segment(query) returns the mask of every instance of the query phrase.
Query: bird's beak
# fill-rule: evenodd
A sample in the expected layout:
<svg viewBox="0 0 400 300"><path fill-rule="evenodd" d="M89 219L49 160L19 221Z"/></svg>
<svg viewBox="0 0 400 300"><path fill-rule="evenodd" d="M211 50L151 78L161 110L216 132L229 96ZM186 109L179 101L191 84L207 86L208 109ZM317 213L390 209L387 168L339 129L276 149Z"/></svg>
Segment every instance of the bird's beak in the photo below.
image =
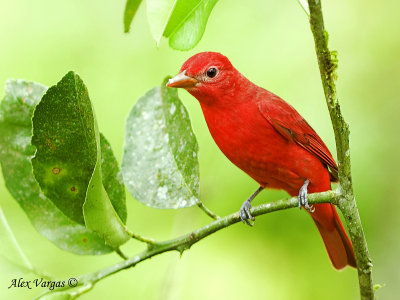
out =
<svg viewBox="0 0 400 300"><path fill-rule="evenodd" d="M195 86L198 82L199 81L194 78L190 77L186 75L186 70L184 70L184 71L178 74L174 77L170 79L166 85L167 87L182 88L191 88Z"/></svg>

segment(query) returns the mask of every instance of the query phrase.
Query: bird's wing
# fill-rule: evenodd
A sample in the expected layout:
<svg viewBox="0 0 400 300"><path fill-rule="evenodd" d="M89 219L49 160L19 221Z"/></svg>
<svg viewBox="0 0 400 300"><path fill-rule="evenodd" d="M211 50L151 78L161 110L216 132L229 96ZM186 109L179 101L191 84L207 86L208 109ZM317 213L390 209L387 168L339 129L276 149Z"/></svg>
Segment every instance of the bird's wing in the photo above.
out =
<svg viewBox="0 0 400 300"><path fill-rule="evenodd" d="M264 97L258 102L259 110L265 119L285 138L294 142L298 145L315 155L326 165L329 167L332 181L336 181L338 178L338 168L336 163L327 147L318 135L300 114L290 105L279 97L274 95L271 93L266 101Z"/></svg>

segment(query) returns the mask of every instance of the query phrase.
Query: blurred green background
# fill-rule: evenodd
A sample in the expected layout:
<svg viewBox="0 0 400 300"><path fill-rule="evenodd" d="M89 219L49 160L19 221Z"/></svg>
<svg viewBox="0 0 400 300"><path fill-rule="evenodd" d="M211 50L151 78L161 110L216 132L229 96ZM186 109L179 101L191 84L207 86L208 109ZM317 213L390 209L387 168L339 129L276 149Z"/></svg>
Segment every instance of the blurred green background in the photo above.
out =
<svg viewBox="0 0 400 300"><path fill-rule="evenodd" d="M111 143L117 158L121 161L125 119L134 102L149 89L159 84L167 74L175 74L186 59L197 52L209 50L222 52L249 79L281 96L297 108L334 152L334 138L322 91L312 37L306 15L296 1L219 1L212 13L203 39L193 51L180 52L170 49L165 39L157 49L149 31L144 6L140 7L129 34L123 34L122 17L125 1L85 1L15 0L0 2L0 82L3 86L7 78L21 78L40 82L48 86L56 84L68 70L75 70L86 83L96 111L100 128ZM353 179L357 201L374 266L374 281L385 286L377 292L378 299L396 299L400 282L400 223L399 120L400 54L399 19L400 1L340 1L322 1L326 27L330 34L330 47L339 52L338 93L345 118L350 125ZM180 258L178 253L166 253L101 281L83 299L357 299L359 294L356 270L348 268L339 273L333 269L312 220L302 211L294 209L258 217L254 229L240 223L213 235L194 246ZM189 111L200 146L201 191L203 203L220 215L225 215L238 210L241 204L257 187L256 183L229 162L219 151L209 134L197 101L184 91L179 92ZM18 240L28 257L37 268L63 278L94 271L118 262L120 258L114 254L97 257L78 256L60 250L35 231L24 213L8 193L0 176L0 204ZM151 209L128 196L128 226L135 232L161 240L175 237L208 223L210 219L196 207L177 211ZM8 288L12 279L2 274L0 285L0 299L32 299L41 289ZM287 197L283 191L265 191L255 200L255 204ZM139 242L132 241L122 248L130 256L144 249Z"/></svg>

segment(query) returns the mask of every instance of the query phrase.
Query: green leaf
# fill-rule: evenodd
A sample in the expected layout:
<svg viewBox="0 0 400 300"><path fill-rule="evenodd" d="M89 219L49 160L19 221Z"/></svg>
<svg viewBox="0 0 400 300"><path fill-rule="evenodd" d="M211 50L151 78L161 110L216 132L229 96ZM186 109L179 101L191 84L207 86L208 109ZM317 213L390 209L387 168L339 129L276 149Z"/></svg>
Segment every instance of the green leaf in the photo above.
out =
<svg viewBox="0 0 400 300"><path fill-rule="evenodd" d="M178 50L188 50L193 48L200 40L204 33L208 18L213 8L218 0L147 0L147 14L150 27L153 36L158 46L162 36L166 37L170 39L170 46Z"/></svg>
<svg viewBox="0 0 400 300"><path fill-rule="evenodd" d="M201 39L205 31L206 25L211 12L218 0L203 0L192 10L190 12L179 26L178 25L169 38L169 43L170 47L179 50L189 50L195 47Z"/></svg>
<svg viewBox="0 0 400 300"><path fill-rule="evenodd" d="M178 0L147 0L147 15L150 28L152 35L158 46L164 32L174 8L175 4Z"/></svg>
<svg viewBox="0 0 400 300"><path fill-rule="evenodd" d="M70 71L56 86L50 87L34 110L32 144L38 148L32 161L34 175L40 186L42 191L63 213L76 222L84 224L82 208L85 199L87 187L96 164L97 156L96 133L94 127L95 120L87 90L81 79Z"/></svg>
<svg viewBox="0 0 400 300"><path fill-rule="evenodd" d="M171 12L163 34L163 36L168 38L179 26L179 25L183 23L187 17L203 0L196 0L182 1L178 0L180 1L176 1L172 12Z"/></svg>
<svg viewBox="0 0 400 300"><path fill-rule="evenodd" d="M105 174L105 183L116 204L119 200L118 210L124 215L120 216L126 221L125 199L122 185L117 179L113 180L111 176L118 174L118 167L108 142L103 138L103 148L106 150L102 157L100 138L94 113L86 87L80 77L73 72L69 72L57 85L50 88L35 109L33 120L33 131L32 144L38 147L35 156L32 160L34 174L43 192L62 212L73 220L82 224L102 237L110 247L116 248L129 238L122 221L118 216L103 185L103 178L101 174ZM101 164L102 159L112 159L106 163L104 173ZM118 184L116 190L112 186L113 182Z"/></svg>
<svg viewBox="0 0 400 300"><path fill-rule="evenodd" d="M109 143L106 139L103 134L100 133L101 157L102 182L113 207L124 224L126 224L127 216L125 186L123 182L122 174L119 169L119 165L112 151L111 147Z"/></svg>
<svg viewBox="0 0 400 300"><path fill-rule="evenodd" d="M189 117L186 109L178 97L176 89L169 89L165 87L166 80L162 85L151 90L138 101L129 114L126 124L126 132L122 168L125 184L132 195L138 200L146 205L158 208L179 208L193 206L199 202L199 182L198 145L192 129Z"/></svg>
<svg viewBox="0 0 400 300"><path fill-rule="evenodd" d="M97 234L90 232L83 226L74 222L68 218L48 199L41 193L40 188L33 175L31 159L35 152L35 147L31 146L32 125L31 118L35 107L46 90L44 86L37 83L20 80L9 80L6 85L6 95L0 105L0 158L4 180L9 191L27 215L36 229L44 236L62 249L78 254L103 254L111 252L113 249L105 245L104 241Z"/></svg>
<svg viewBox="0 0 400 300"><path fill-rule="evenodd" d="M99 234L103 238L105 239L106 243L115 249L127 241L130 237L126 231L122 221L114 209L112 204L103 185L101 162L102 159L100 141L100 136L96 134L97 144L97 150L98 152L96 165L87 190L86 200L83 207L83 211L85 219L85 223L87 228ZM108 142L103 138L103 147L109 147ZM126 207L125 210L125 221L126 219ZM97 132L97 124L95 128Z"/></svg>
<svg viewBox="0 0 400 300"><path fill-rule="evenodd" d="M129 32L132 21L140 4L141 4L142 0L127 0L124 13L124 31L125 33Z"/></svg>

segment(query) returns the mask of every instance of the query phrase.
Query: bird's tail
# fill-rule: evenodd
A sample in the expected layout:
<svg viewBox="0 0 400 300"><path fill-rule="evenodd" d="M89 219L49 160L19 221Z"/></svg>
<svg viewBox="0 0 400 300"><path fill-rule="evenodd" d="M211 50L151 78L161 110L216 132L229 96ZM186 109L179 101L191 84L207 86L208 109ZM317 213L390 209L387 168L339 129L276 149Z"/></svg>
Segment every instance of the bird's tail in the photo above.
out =
<svg viewBox="0 0 400 300"><path fill-rule="evenodd" d="M311 215L321 235L330 259L334 267L339 270L342 269L348 265L356 268L356 262L353 249L352 244L348 236L338 215L334 205L330 204L318 204L314 205L315 211L309 215Z"/></svg>

